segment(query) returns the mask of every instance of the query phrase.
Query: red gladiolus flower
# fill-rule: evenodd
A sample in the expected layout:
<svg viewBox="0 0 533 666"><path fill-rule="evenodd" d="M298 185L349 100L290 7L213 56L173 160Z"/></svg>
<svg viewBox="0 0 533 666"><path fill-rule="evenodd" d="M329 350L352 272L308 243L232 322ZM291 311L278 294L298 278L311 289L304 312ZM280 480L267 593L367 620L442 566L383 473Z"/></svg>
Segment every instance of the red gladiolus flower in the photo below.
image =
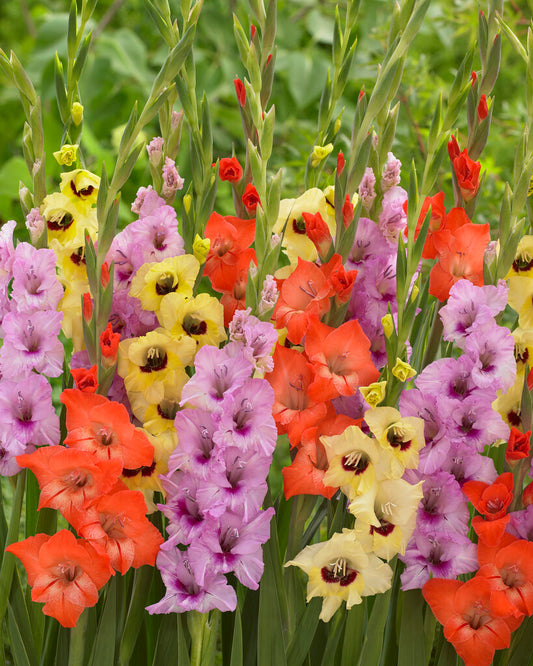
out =
<svg viewBox="0 0 533 666"><path fill-rule="evenodd" d="M120 339L120 333L114 333L112 327L111 323L108 323L106 328L99 338L103 365L108 368L114 365L117 360L118 350Z"/></svg>
<svg viewBox="0 0 533 666"><path fill-rule="evenodd" d="M353 395L360 386L365 386L377 380L379 376L379 372L375 367L371 359L370 350L370 342L363 332L358 321L354 320L346 322L336 329L322 323L316 317L311 319L305 338L305 351L316 373L315 378L309 387L308 392L311 399L316 400L328 400L341 396Z"/></svg>
<svg viewBox="0 0 533 666"><path fill-rule="evenodd" d="M146 503L141 492L126 489L99 497L89 505L88 510L76 516L74 525L79 535L89 540L98 551L108 555L112 567L123 575L131 567L137 568L144 565L154 566L156 557L163 539L157 528L146 517Z"/></svg>
<svg viewBox="0 0 533 666"><path fill-rule="evenodd" d="M101 268L101 284L104 289L108 286L110 278L109 271L109 267L107 262L104 262Z"/></svg>
<svg viewBox="0 0 533 666"><path fill-rule="evenodd" d="M283 468L282 470L285 499L288 499L293 496L305 494L312 495L320 495L330 499L338 489L323 485L323 478L327 464L327 458L324 452L323 456L324 460L317 462L311 459L306 450L299 449L291 465Z"/></svg>
<svg viewBox="0 0 533 666"><path fill-rule="evenodd" d="M432 197L426 197L423 204L421 212L418 219L414 237L417 239L428 211L431 205L431 216L427 235L422 254L422 258L429 259L436 258L437 252L433 243L433 234L441 229L445 228L446 222L446 210L444 204L444 192L439 192ZM404 212L407 212L407 200L403 205ZM407 235L407 227L404 234Z"/></svg>
<svg viewBox="0 0 533 666"><path fill-rule="evenodd" d="M318 267L313 263L299 258L297 267L293 272L283 283L273 316L276 321L278 328L287 327L287 338L294 344L299 344L304 336L309 325L310 318L314 315L320 317L330 310L330 297L333 292L330 276L333 271L339 268L341 261L340 255L335 254L328 263Z"/></svg>
<svg viewBox="0 0 533 666"><path fill-rule="evenodd" d="M477 109L478 118L478 122L480 122L487 117L488 113L488 108L485 94L483 94L480 99Z"/></svg>
<svg viewBox="0 0 533 666"><path fill-rule="evenodd" d="M460 149L456 138L452 135L450 140L448 143L448 153L451 161L453 162L460 154Z"/></svg>
<svg viewBox="0 0 533 666"><path fill-rule="evenodd" d="M114 486L122 471L122 462L116 459L100 460L89 452L60 446L45 446L30 454L24 454L16 458L18 466L29 468L36 476L41 492L38 508L47 507L59 510L69 523L74 513L86 507L89 502L102 494L106 493ZM96 394L81 394L92 397Z"/></svg>
<svg viewBox="0 0 533 666"><path fill-rule="evenodd" d="M204 271L209 278L215 290L223 291L228 289L228 270L235 267L240 253L251 245L255 237L255 219L246 220L231 216L224 217L214 211L208 220L205 231L205 237L210 239L210 249L206 259Z"/></svg>
<svg viewBox="0 0 533 666"><path fill-rule="evenodd" d="M245 87L243 83L239 78L234 78L234 82L237 98L241 106L244 107L246 102L246 91Z"/></svg>
<svg viewBox="0 0 533 666"><path fill-rule="evenodd" d="M255 250L249 249L241 252L238 257L236 263L223 277L216 286L212 280L212 287L223 294L220 301L224 308L224 325L228 326L236 310L246 309L246 292L248 276L251 262L257 265Z"/></svg>
<svg viewBox="0 0 533 666"><path fill-rule="evenodd" d="M467 279L477 286L483 286L483 263L485 249L490 240L489 224L480 225L471 223L461 225L453 234L447 230L434 236L434 244L437 251L439 260L432 269L430 275L429 292L443 302L448 298L451 287L460 279Z"/></svg>
<svg viewBox="0 0 533 666"><path fill-rule="evenodd" d="M342 264L337 269L331 272L330 279L335 295L335 302L341 305L347 303L350 298L357 275L357 270L348 270L347 272Z"/></svg>
<svg viewBox="0 0 533 666"><path fill-rule="evenodd" d="M305 223L306 233L315 246L320 257L325 258L332 244L332 240L330 232L320 213L313 214L305 212L301 213Z"/></svg>
<svg viewBox="0 0 533 666"><path fill-rule="evenodd" d="M326 403L320 400L316 402L309 397L308 388L313 378L313 372L304 355L298 351L277 345L273 354L274 370L264 376L274 389L275 399L272 412L280 434L287 433L292 446L298 445L304 430L319 423L325 416L327 412Z"/></svg>
<svg viewBox="0 0 533 666"><path fill-rule="evenodd" d="M471 525L478 536L479 540L478 545L478 557L481 544L489 548L497 547L501 543L503 538L510 535L505 532L506 527L510 520L510 515L506 514L500 518L491 520L492 519L485 520L480 516L474 516L471 521Z"/></svg>
<svg viewBox="0 0 533 666"><path fill-rule="evenodd" d="M530 450L530 442L531 430L524 434L514 427L511 427L511 431L506 450L505 457L506 461L510 464L515 463L520 460L528 457Z"/></svg>
<svg viewBox="0 0 533 666"><path fill-rule="evenodd" d="M480 163L472 160L468 155L467 149L464 149L460 155L453 160L453 165L458 184L461 191L462 196L465 201L469 201L475 197L479 188L479 176L481 167Z"/></svg>
<svg viewBox="0 0 533 666"><path fill-rule="evenodd" d="M219 176L221 180L228 181L233 183L238 182L242 178L243 172L242 168L236 157L230 158L221 158L219 164Z"/></svg>
<svg viewBox="0 0 533 666"><path fill-rule="evenodd" d="M242 196L242 201L248 212L251 213L256 211L257 205L261 203L259 196L255 187L252 183L247 183L246 187Z"/></svg>
<svg viewBox="0 0 533 666"><path fill-rule="evenodd" d="M490 609L491 588L489 582L484 578L477 576L463 584L459 581L435 578L424 583L423 596L431 608L437 620L443 625L445 638L453 645L457 653L464 661L466 666L490 666L496 649L509 648L511 631L508 621L504 618L495 616Z"/></svg>
<svg viewBox="0 0 533 666"><path fill-rule="evenodd" d="M501 548L492 554L490 561L486 559L480 560L480 568L477 575L485 577L489 581L492 592L490 601L492 614L504 617L513 615L519 619L524 615L532 616L533 612L533 543L525 540L515 540L514 542Z"/></svg>
<svg viewBox="0 0 533 666"><path fill-rule="evenodd" d="M95 393L98 385L97 380L97 368L95 363L90 369L82 368L77 368L71 369L71 373L76 383L78 390L89 393Z"/></svg>
<svg viewBox="0 0 533 666"><path fill-rule="evenodd" d="M27 572L28 583L32 588L31 596L33 601L44 603L43 613L57 619L63 627L75 627L78 619L85 607L93 607L98 602L98 591L109 579L112 572L107 555L99 553L86 541L76 539L72 533L64 529L53 536L38 534L23 541L9 545L6 550L20 559Z"/></svg>
<svg viewBox="0 0 533 666"><path fill-rule="evenodd" d="M142 430L136 429L130 421L128 413L124 405L109 400L102 395L86 393L73 389L65 389L60 396L67 409L66 422L68 433L64 443L71 448L87 451L94 455L96 460L118 460L125 468L135 468L152 464L154 448Z"/></svg>
<svg viewBox="0 0 533 666"><path fill-rule="evenodd" d="M514 483L512 474L508 472L500 475L491 485L480 481L467 481L463 486L463 492L472 503L478 512L483 514L488 521L500 519L505 515L512 500Z"/></svg>

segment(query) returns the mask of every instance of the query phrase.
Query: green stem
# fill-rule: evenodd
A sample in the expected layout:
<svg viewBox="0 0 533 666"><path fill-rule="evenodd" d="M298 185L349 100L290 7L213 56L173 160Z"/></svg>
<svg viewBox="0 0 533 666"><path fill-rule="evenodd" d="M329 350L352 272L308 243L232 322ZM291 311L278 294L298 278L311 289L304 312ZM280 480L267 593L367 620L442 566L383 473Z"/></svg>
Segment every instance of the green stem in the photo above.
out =
<svg viewBox="0 0 533 666"><path fill-rule="evenodd" d="M25 492L26 471L24 468L18 475L13 503L13 507L5 546L7 546L17 541L19 537L19 528L21 512ZM0 625L4 617L6 611L10 593L15 562L15 557L5 552L0 570Z"/></svg>
<svg viewBox="0 0 533 666"><path fill-rule="evenodd" d="M191 637L191 658L190 662L191 666L204 666L203 654L204 634L208 620L208 614L195 611L190 611L188 614L188 624Z"/></svg>
<svg viewBox="0 0 533 666"><path fill-rule="evenodd" d="M437 354L442 336L443 326L442 321L439 315L440 309L443 305L442 301L435 312L431 330L423 360L421 370L434 360Z"/></svg>
<svg viewBox="0 0 533 666"><path fill-rule="evenodd" d="M88 611L86 608L79 618L75 627L70 630L70 636L69 657L68 666L78 666L84 662L85 644L85 635L88 618Z"/></svg>
<svg viewBox="0 0 533 666"><path fill-rule="evenodd" d="M293 501L291 509L291 514L287 547L287 554L286 559L288 560L295 556L301 549L305 524L311 513L316 503L316 497L305 495L298 495Z"/></svg>

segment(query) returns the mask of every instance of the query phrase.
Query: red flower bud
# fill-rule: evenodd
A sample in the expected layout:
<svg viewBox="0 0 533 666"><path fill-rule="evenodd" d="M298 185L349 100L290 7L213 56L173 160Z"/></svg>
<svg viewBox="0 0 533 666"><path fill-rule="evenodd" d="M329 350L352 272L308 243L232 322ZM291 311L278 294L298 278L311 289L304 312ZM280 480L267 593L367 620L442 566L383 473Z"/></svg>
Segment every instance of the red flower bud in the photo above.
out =
<svg viewBox="0 0 533 666"><path fill-rule="evenodd" d="M92 317L93 311L93 307L90 292L83 293L83 302L82 311L83 317L86 323L89 323Z"/></svg>
<svg viewBox="0 0 533 666"><path fill-rule="evenodd" d="M340 176L344 168L345 164L345 159L343 155L342 151L339 151L337 159L337 175Z"/></svg>
<svg viewBox="0 0 533 666"><path fill-rule="evenodd" d="M458 184L461 191L462 196L465 201L469 201L475 197L479 188L479 177L481 164L472 160L468 155L467 149L464 149L460 155L453 159L453 165Z"/></svg>
<svg viewBox="0 0 533 666"><path fill-rule="evenodd" d="M365 93L366 92L362 89L361 89L358 96L358 101L360 101L361 100Z"/></svg>
<svg viewBox="0 0 533 666"><path fill-rule="evenodd" d="M478 118L478 122L480 122L487 117L488 113L488 108L485 94L483 94L480 99L480 101L477 108Z"/></svg>
<svg viewBox="0 0 533 666"><path fill-rule="evenodd" d="M104 289L108 286L110 278L109 272L109 268L107 262L104 262L101 269L101 282L102 286Z"/></svg>
<svg viewBox="0 0 533 666"><path fill-rule="evenodd" d="M352 222L354 214L353 213L354 209L349 197L347 194L345 200L342 210L342 215L343 221L345 228L348 228Z"/></svg>
<svg viewBox="0 0 533 666"><path fill-rule="evenodd" d="M332 241L330 232L320 213L313 214L303 211L302 216L305 222L306 233L315 246L320 257L325 258L331 246Z"/></svg>
<svg viewBox="0 0 533 666"><path fill-rule="evenodd" d="M477 79L477 73L474 71L472 71L471 77L472 85L472 87L475 83Z"/></svg>
<svg viewBox="0 0 533 666"><path fill-rule="evenodd" d="M450 140L448 143L448 151L450 159L453 162L456 157L459 157L460 153L460 151L456 138L452 135Z"/></svg>
<svg viewBox="0 0 533 666"><path fill-rule="evenodd" d="M357 274L357 270L352 270L346 271L342 263L339 268L330 274L330 280L335 292L335 301L339 304L345 304L350 299L354 284Z"/></svg>
<svg viewBox="0 0 533 666"><path fill-rule="evenodd" d="M100 336L100 346L102 357L102 364L106 367L111 367L117 361L118 347L120 340L120 333L114 333L110 322L108 324L105 330Z"/></svg>
<svg viewBox="0 0 533 666"><path fill-rule="evenodd" d="M221 180L228 181L233 183L237 182L242 178L243 172L241 165L235 157L230 158L222 158L219 163L219 176Z"/></svg>
<svg viewBox="0 0 533 666"><path fill-rule="evenodd" d="M95 393L98 385L97 380L97 366L93 365L90 369L84 368L75 368L71 369L71 373L75 381L77 387L80 391L90 393Z"/></svg>
<svg viewBox="0 0 533 666"><path fill-rule="evenodd" d="M255 187L252 183L248 183L242 196L242 201L248 212L255 212L258 204L260 204L260 200L259 196Z"/></svg>
<svg viewBox="0 0 533 666"><path fill-rule="evenodd" d="M252 23L250 27L251 37L252 41L254 39L256 32L256 28L254 24Z"/></svg>
<svg viewBox="0 0 533 666"><path fill-rule="evenodd" d="M506 461L511 465L524 458L528 457L530 450L530 441L531 431L524 433L520 432L517 428L512 427L506 450L505 457Z"/></svg>
<svg viewBox="0 0 533 666"><path fill-rule="evenodd" d="M234 82L237 98L241 106L244 107L246 102L246 91L245 87L243 83L239 78L234 78Z"/></svg>

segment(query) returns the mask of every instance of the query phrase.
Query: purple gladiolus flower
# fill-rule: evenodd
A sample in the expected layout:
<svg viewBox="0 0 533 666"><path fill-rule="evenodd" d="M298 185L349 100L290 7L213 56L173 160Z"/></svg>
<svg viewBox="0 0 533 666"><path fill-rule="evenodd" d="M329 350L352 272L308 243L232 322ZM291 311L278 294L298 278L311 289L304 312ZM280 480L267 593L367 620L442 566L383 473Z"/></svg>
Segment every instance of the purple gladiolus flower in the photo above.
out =
<svg viewBox="0 0 533 666"><path fill-rule="evenodd" d="M19 441L25 445L32 444L36 446L58 444L60 436L59 421L52 404L51 395L52 391L49 382L42 376L31 372L24 380L14 381L5 380L0 381L0 432Z"/></svg>
<svg viewBox="0 0 533 666"><path fill-rule="evenodd" d="M161 550L158 555L156 563L166 587L166 593L163 599L157 603L147 607L148 613L179 613L193 610L204 613L216 608L222 611L235 611L237 601L235 592L222 574L218 574L208 567L204 572L203 585L199 584L192 567L188 552L175 549L169 550Z"/></svg>
<svg viewBox="0 0 533 666"><path fill-rule="evenodd" d="M58 337L63 316L62 312L41 310L33 312L9 312L2 321L5 334L4 343L0 351L0 369L4 377L11 378L20 378L27 375L33 370L50 377L57 377L61 375L64 355L64 349Z"/></svg>
<svg viewBox="0 0 533 666"><path fill-rule="evenodd" d="M430 476L425 477L423 488L424 495L418 509L417 522L418 529L427 530L452 529L459 533L467 533L468 527L469 513L466 500L459 485L453 476L445 472L438 472Z"/></svg>
<svg viewBox="0 0 533 666"><path fill-rule="evenodd" d="M513 337L508 329L497 325L492 321L475 329L464 341L465 354L475 362L472 368L472 380L481 388L494 387L506 391L513 385L516 375L516 362L514 356L514 341Z"/></svg>
<svg viewBox="0 0 533 666"><path fill-rule="evenodd" d="M19 243L15 251L15 257L12 265L13 275L13 287L11 297L16 304L18 311L56 310L59 302L63 296L63 288L56 277L56 257L54 251L47 249L36 249L27 243Z"/></svg>

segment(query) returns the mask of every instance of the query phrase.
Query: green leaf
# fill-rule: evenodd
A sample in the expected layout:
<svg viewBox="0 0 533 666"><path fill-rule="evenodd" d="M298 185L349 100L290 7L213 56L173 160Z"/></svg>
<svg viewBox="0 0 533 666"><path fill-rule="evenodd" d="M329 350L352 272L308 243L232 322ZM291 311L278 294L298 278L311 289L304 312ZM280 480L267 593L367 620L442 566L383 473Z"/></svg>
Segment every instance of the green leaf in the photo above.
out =
<svg viewBox="0 0 533 666"><path fill-rule="evenodd" d="M117 624L116 620L117 616L116 609L116 576L112 577L107 586L107 591L103 609L98 626L91 662L93 666L114 666L115 662L115 645Z"/></svg>
<svg viewBox="0 0 533 666"><path fill-rule="evenodd" d="M403 605L401 617L401 625L399 641L399 645L398 666L411 666L414 664L426 664L424 641L420 640L421 627L423 626L423 610L425 603L419 590L410 590L403 592Z"/></svg>
<svg viewBox="0 0 533 666"><path fill-rule="evenodd" d="M271 522L271 539L263 546L264 560L264 571L260 585L257 650L257 666L286 666L284 631L281 617L280 600L278 594L278 587L274 568L280 568L279 555L277 551L277 539L273 540L277 529L274 517Z"/></svg>
<svg viewBox="0 0 533 666"><path fill-rule="evenodd" d="M12 651L16 666L31 666L36 663L30 661L26 648L25 642L22 637L12 611L11 606L8 606L8 626L10 645Z"/></svg>
<svg viewBox="0 0 533 666"><path fill-rule="evenodd" d="M144 609L152 581L154 569L148 566L143 566L136 571L126 619L120 645L120 654L119 652L120 663L127 664L131 657L140 631L143 623Z"/></svg>
<svg viewBox="0 0 533 666"><path fill-rule="evenodd" d="M318 597L314 597L308 603L295 631L287 651L287 663L291 666L300 666L304 661L308 653L315 634L316 628L318 624L322 603L322 599Z"/></svg>
<svg viewBox="0 0 533 666"><path fill-rule="evenodd" d="M341 666L352 666L357 663L357 660L361 651L364 631L365 605L362 603L352 607L347 613L346 621L344 631L344 636L341 662Z"/></svg>
<svg viewBox="0 0 533 666"><path fill-rule="evenodd" d="M231 656L230 666L243 666L243 647L242 630L241 615L239 606L237 606L234 617L235 621L234 626Z"/></svg>
<svg viewBox="0 0 533 666"><path fill-rule="evenodd" d="M189 653L183 633L181 625L181 615L177 614L168 614L162 616L158 633L156 647L154 653L153 666L159 666L162 664L171 664L175 662L177 655L177 663L181 666L190 666Z"/></svg>
<svg viewBox="0 0 533 666"><path fill-rule="evenodd" d="M358 662L358 666L366 666L372 664L379 665L383 642L384 629L389 607L391 594L390 590L385 593L376 595L371 613L369 619L366 633L362 649Z"/></svg>
<svg viewBox="0 0 533 666"><path fill-rule="evenodd" d="M24 496L26 476L26 470L22 470L18 475L15 495L13 499L13 506L5 546L9 545L17 541L19 537L19 527L22 505ZM5 553L2 562L0 569L0 625L7 609L9 594L11 588L13 575L15 564L15 556L10 553Z"/></svg>
<svg viewBox="0 0 533 666"><path fill-rule="evenodd" d="M510 658L507 666L525 666L531 663L532 656L531 643L531 637L533 629L533 618L531 617L525 619L520 627L513 633L511 640L511 645L508 649L510 653Z"/></svg>

